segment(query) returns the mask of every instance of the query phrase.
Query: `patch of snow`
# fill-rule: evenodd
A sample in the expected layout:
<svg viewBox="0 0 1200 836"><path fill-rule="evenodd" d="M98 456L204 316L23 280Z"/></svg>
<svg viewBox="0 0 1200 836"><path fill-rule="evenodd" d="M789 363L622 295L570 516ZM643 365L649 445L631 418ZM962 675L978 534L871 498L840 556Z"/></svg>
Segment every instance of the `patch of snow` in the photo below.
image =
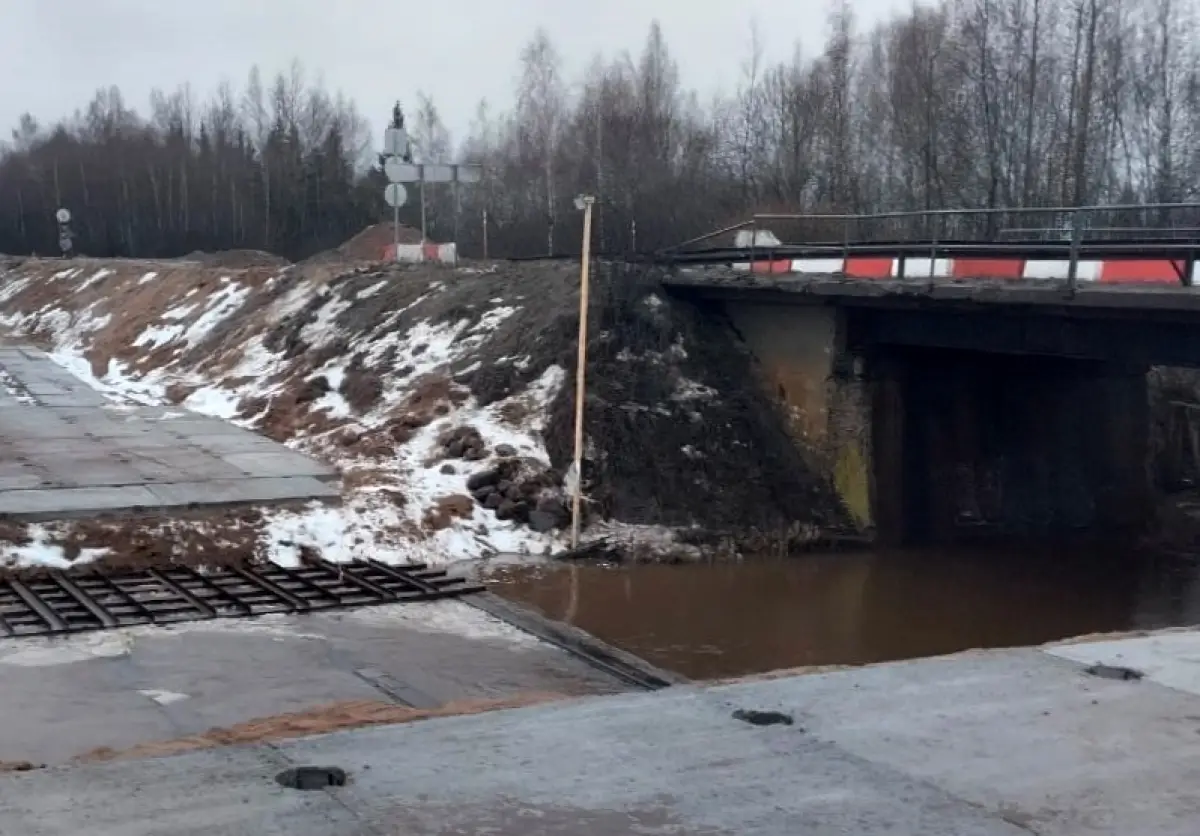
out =
<svg viewBox="0 0 1200 836"><path fill-rule="evenodd" d="M190 348L202 342L215 327L242 306L252 291L231 282L224 285L209 297L204 311L186 330L184 338Z"/></svg>
<svg viewBox="0 0 1200 836"><path fill-rule="evenodd" d="M362 608L338 614L338 619L374 626L401 626L421 632L456 635L477 640L501 640L520 647L536 647L541 643L536 637L461 601L410 602L402 605Z"/></svg>
<svg viewBox="0 0 1200 836"><path fill-rule="evenodd" d="M144 274L138 281L138 285L144 285L149 283L153 281L157 278L158 274L152 271Z"/></svg>
<svg viewBox="0 0 1200 836"><path fill-rule="evenodd" d="M9 665L19 667L48 667L87 661L99 658L114 658L127 655L132 648L132 636L118 630L65 637L45 638L30 637L17 642L0 643L0 665Z"/></svg>
<svg viewBox="0 0 1200 836"><path fill-rule="evenodd" d="M0 564L10 568L21 568L42 567L54 569L66 569L87 564L108 554L109 548L95 548L83 549L74 561L68 560L62 547L50 542L49 532L43 525L30 525L27 532L31 542L21 545L10 543L0 544Z"/></svg>
<svg viewBox="0 0 1200 836"><path fill-rule="evenodd" d="M133 342L134 347L143 347L154 349L170 344L184 335L187 329L184 324L175 324L163 325L151 324L146 327ZM162 320L171 323L181 323L196 310L197 305L181 305L165 311L161 316Z"/></svg>
<svg viewBox="0 0 1200 836"><path fill-rule="evenodd" d="M373 296L389 284L385 279L358 292L355 297L359 302Z"/></svg>
<svg viewBox="0 0 1200 836"><path fill-rule="evenodd" d="M474 332L489 332L494 330L501 324L520 310L520 308L508 306L501 306L491 310L482 316L477 324L471 330Z"/></svg>
<svg viewBox="0 0 1200 836"><path fill-rule="evenodd" d="M319 551L323 559L333 562L349 562L366 554L387 563L400 564L416 562L416 557L408 547L391 543L387 532L396 530L402 521L397 509L385 497L365 493L349 498L342 506L334 507L313 503L303 510L278 509L266 512L267 523L262 532L262 544L270 560L286 568L300 565L301 549L306 547Z"/></svg>
<svg viewBox="0 0 1200 836"><path fill-rule="evenodd" d="M468 352L470 347L460 337L467 324L465 320L454 324L432 325L425 320L414 324L405 334L392 330L380 338L370 343L365 352L364 365L377 364L389 347L395 349L395 358L392 364L393 369L408 366L413 370L406 376L393 375L383 396L383 412L406 397L410 389L410 382L414 379L446 368L459 356Z"/></svg>
<svg viewBox="0 0 1200 836"><path fill-rule="evenodd" d="M182 326L172 325L165 326L155 325L149 325L136 337L132 343L134 347L143 347L153 350L169 344L177 339L184 330Z"/></svg>
<svg viewBox="0 0 1200 836"><path fill-rule="evenodd" d="M701 551L696 547L678 541L678 531L662 526L628 524L610 521L603 521L589 526L584 541L605 540L614 544L622 544L652 551L657 550L667 553L677 553L684 551L699 555Z"/></svg>
<svg viewBox="0 0 1200 836"><path fill-rule="evenodd" d="M285 361L281 355L266 349L262 335L257 335L244 345L240 359L236 365L226 376L230 379L246 379L251 381L237 390L239 395L253 397L271 395L283 387L282 383L268 384L268 380L285 366Z"/></svg>
<svg viewBox="0 0 1200 836"><path fill-rule="evenodd" d="M106 277L113 274L113 270L104 269L100 269L78 287L76 292L80 292L97 283Z"/></svg>
<svg viewBox="0 0 1200 836"><path fill-rule="evenodd" d="M717 396L718 392L714 389L686 378L680 377L670 399L677 401L700 400L706 400Z"/></svg>
<svg viewBox="0 0 1200 836"><path fill-rule="evenodd" d="M20 293L28 286L31 280L28 277L24 278L19 278L10 282L6 283L0 291L0 303L6 302Z"/></svg>
<svg viewBox="0 0 1200 836"><path fill-rule="evenodd" d="M207 386L199 388L190 394L183 402L183 406L192 411L197 413L227 420L231 420L237 417L238 411L239 397L233 393L218 387Z"/></svg>
<svg viewBox="0 0 1200 836"><path fill-rule="evenodd" d="M273 304L270 311L269 320L273 325L303 309L308 303L313 295L319 293L310 283L302 282L295 286L280 300Z"/></svg>
<svg viewBox="0 0 1200 836"><path fill-rule="evenodd" d="M173 703L189 699L189 695L181 693L164 690L150 689L139 689L137 693L150 699L160 705L169 705Z"/></svg>
<svg viewBox="0 0 1200 836"><path fill-rule="evenodd" d="M128 366L114 358L110 361L104 377L97 386L86 378L84 380L112 398L134 402L141 405L153 406L165 403L165 386L154 372L138 377L134 377L127 373ZM70 369L79 376L79 369Z"/></svg>
<svg viewBox="0 0 1200 836"><path fill-rule="evenodd" d="M195 309L197 305L182 305L170 309L162 314L161 319L169 321L179 321L184 319L192 313Z"/></svg>
<svg viewBox="0 0 1200 836"><path fill-rule="evenodd" d="M472 398L454 413L421 429L398 453L398 471L408 501L403 510L414 527L421 525L426 511L444 496L466 494L465 481L471 474L490 467L489 462L462 463L453 474L442 474L439 461L427 466L438 446L438 438L442 432L455 426L469 425L477 429L490 448L503 443L513 446L519 455L549 465L549 456L540 437L547 408L565 381L566 371L553 365L521 394L480 409ZM538 533L515 521L502 521L478 505L473 505L470 518L454 519L449 527L430 533L420 545L423 561L435 563L477 559L497 553L528 554L553 550L559 546L556 535ZM519 400L528 414L526 424L515 428L502 418L506 406Z"/></svg>
<svg viewBox="0 0 1200 836"><path fill-rule="evenodd" d="M346 369L344 365L337 364L328 366L318 372L317 375L323 375L327 380L332 389L336 390L341 388L344 381Z"/></svg>
<svg viewBox="0 0 1200 836"><path fill-rule="evenodd" d="M314 410L327 412L332 418L349 418L354 413L349 404L340 392L345 376L345 365L332 365L316 373L310 377L324 375L331 389L320 397L313 405Z"/></svg>
<svg viewBox="0 0 1200 836"><path fill-rule="evenodd" d="M305 325L301 330L301 338L312 348L320 348L327 344L338 335L336 324L337 317L352 306L352 302L338 297L330 297L317 311L317 315L313 321Z"/></svg>
<svg viewBox="0 0 1200 836"><path fill-rule="evenodd" d="M251 619L186 622L177 624L134 627L53 638L29 637L17 642L0 643L0 664L21 667L45 667L76 663L103 658L117 658L131 653L138 639L161 640L192 633L226 633L236 635L262 635L277 641L324 638L321 634L302 631L291 617L281 614L270 614ZM152 694L171 699L169 691L149 690L140 693L153 698Z"/></svg>

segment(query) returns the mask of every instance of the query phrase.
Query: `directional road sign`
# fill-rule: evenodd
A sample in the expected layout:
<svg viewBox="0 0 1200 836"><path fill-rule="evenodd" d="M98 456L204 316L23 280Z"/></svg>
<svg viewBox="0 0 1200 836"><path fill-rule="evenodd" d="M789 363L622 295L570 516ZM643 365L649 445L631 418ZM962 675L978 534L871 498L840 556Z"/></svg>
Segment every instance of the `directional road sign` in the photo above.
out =
<svg viewBox="0 0 1200 836"><path fill-rule="evenodd" d="M410 146L409 138L406 131L401 128L390 128L385 131L383 149L385 154L400 157L407 156Z"/></svg>
<svg viewBox="0 0 1200 836"><path fill-rule="evenodd" d="M384 171L390 183L411 183L420 181L420 166L405 162L397 157L392 157L385 160Z"/></svg>

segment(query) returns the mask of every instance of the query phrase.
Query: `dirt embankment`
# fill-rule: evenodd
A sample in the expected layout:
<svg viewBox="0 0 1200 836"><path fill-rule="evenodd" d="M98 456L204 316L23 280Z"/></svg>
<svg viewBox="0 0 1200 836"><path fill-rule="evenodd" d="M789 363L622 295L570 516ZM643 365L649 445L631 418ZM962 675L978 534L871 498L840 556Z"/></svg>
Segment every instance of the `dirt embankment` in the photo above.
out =
<svg viewBox="0 0 1200 836"><path fill-rule="evenodd" d="M577 266L551 263L506 263L468 266L386 265L330 254L297 265L221 266L215 262L12 262L0 277L0 326L61 353L83 355L102 384L143 399L159 399L228 417L339 466L345 474L345 506L336 538L343 552L385 548L416 560L554 548L566 523L563 482L572 447L573 371L577 324ZM838 512L820 480L808 473L767 399L751 384L751 359L724 324L692 306L667 301L654 274L600 266L591 313L586 421L588 445L584 474L590 520L687 529L691 538L714 532L799 541L838 521ZM115 545L138 544L139 562L181 558L176 544L189 541L175 527L141 522L63 526L55 535L78 550L107 539ZM337 558L314 524L268 512L239 515L229 537L239 550L270 554L281 538L287 547ZM161 550L133 536L128 527L160 532ZM193 542L214 543L211 530Z"/></svg>

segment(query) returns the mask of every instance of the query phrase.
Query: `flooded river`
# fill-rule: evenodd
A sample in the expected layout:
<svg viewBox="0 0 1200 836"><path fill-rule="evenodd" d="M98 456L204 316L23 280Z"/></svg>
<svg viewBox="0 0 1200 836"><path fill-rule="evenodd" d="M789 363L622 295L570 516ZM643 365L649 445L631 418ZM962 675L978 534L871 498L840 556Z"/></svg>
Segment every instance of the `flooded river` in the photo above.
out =
<svg viewBox="0 0 1200 836"><path fill-rule="evenodd" d="M800 666L868 663L941 654L977 647L1023 646L1092 633L1200 623L1200 559L1196 556L1090 550L1069 552L1048 548L1018 551L958 551L856 552L727 563L609 567L593 565L525 567L498 570L489 578L495 592L524 603L555 619L569 621L613 644L690 678L715 678Z"/></svg>

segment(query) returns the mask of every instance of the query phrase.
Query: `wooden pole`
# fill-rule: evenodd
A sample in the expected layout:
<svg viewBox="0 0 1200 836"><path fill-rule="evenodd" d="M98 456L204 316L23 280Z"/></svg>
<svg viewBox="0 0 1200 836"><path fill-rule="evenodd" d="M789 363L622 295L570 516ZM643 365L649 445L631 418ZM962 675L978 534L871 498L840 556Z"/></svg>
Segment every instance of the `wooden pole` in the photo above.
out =
<svg viewBox="0 0 1200 836"><path fill-rule="evenodd" d="M594 197L587 196L582 199L584 206L579 318L576 379L574 457L575 482L572 500L572 529L571 538L572 548L578 548L581 520L582 466L584 439L584 412L586 393L585 383L588 327L590 251L592 216Z"/></svg>

